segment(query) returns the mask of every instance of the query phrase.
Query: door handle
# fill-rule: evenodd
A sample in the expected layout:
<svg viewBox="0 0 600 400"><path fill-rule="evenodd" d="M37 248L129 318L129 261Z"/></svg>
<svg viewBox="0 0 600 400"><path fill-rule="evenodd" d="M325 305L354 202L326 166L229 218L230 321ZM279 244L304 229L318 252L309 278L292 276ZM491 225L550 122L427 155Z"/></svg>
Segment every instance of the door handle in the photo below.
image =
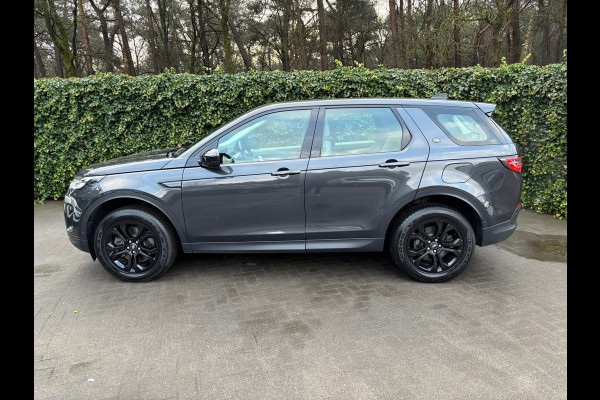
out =
<svg viewBox="0 0 600 400"><path fill-rule="evenodd" d="M400 167L409 166L410 164L410 162L400 162L396 160L392 159L391 160L387 160L385 163L379 164L379 167Z"/></svg>
<svg viewBox="0 0 600 400"><path fill-rule="evenodd" d="M290 170L286 168L280 168L279 170L272 172L271 173L272 176L283 176L290 175L299 174L302 172L299 170Z"/></svg>

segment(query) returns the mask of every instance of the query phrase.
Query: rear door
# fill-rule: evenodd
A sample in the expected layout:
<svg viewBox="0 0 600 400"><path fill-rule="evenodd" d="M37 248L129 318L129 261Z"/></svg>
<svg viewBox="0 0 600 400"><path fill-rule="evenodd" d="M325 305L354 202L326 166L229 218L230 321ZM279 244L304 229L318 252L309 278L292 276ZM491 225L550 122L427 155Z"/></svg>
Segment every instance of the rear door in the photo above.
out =
<svg viewBox="0 0 600 400"><path fill-rule="evenodd" d="M379 251L383 246L387 225L397 209L414 198L428 157L429 147L421 132L410 132L397 110L390 106L347 106L343 107L321 107L306 176L306 251L333 250L344 250Z"/></svg>

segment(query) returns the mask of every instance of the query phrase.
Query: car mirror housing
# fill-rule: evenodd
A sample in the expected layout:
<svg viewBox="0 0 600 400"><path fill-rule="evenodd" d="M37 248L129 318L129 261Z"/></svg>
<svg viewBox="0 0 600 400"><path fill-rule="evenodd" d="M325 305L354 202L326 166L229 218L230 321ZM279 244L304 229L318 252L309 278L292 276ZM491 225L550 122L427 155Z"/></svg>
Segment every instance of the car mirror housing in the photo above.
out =
<svg viewBox="0 0 600 400"><path fill-rule="evenodd" d="M202 154L201 158L199 161L200 166L208 168L218 168L221 164L219 152L217 148L214 148L209 150Z"/></svg>

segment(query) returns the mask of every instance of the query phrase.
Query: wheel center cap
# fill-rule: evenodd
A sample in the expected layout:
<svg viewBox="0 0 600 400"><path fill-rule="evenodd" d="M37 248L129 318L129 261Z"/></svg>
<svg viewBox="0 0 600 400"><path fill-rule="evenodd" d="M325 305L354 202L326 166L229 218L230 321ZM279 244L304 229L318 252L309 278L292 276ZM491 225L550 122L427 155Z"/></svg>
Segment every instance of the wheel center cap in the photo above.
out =
<svg viewBox="0 0 600 400"><path fill-rule="evenodd" d="M136 244L131 244L131 250L136 250L136 246L137 248Z"/></svg>
<svg viewBox="0 0 600 400"><path fill-rule="evenodd" d="M438 245L438 243L434 242L435 243L431 243L431 248L433 249L437 249Z"/></svg>

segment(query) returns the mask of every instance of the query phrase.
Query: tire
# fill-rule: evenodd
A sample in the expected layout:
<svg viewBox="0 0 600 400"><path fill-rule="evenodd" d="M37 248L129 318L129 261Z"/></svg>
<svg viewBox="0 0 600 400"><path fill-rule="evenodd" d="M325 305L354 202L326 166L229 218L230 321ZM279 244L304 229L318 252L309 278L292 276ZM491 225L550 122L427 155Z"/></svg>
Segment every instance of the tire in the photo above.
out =
<svg viewBox="0 0 600 400"><path fill-rule="evenodd" d="M102 219L95 230L94 241L94 249L102 266L112 275L124 281L135 281L139 282L150 281L163 275L172 265L176 259L179 248L175 233L165 218L149 208L141 206L127 206L111 212Z"/></svg>
<svg viewBox="0 0 600 400"><path fill-rule="evenodd" d="M474 231L470 224L458 211L440 204L427 204L408 210L395 224L392 231L390 243L390 252L397 267L415 280L422 282L433 283L449 281L463 272L466 268L474 252L476 243Z"/></svg>

